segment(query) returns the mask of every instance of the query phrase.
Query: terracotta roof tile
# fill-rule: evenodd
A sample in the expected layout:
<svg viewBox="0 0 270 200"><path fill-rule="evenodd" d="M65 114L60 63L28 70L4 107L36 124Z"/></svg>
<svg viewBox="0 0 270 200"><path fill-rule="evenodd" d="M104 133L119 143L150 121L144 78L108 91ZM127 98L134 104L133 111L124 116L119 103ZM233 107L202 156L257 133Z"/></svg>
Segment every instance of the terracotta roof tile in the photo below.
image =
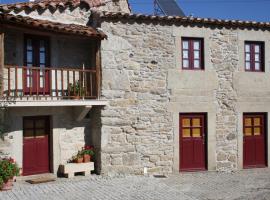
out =
<svg viewBox="0 0 270 200"><path fill-rule="evenodd" d="M63 8L70 6L73 7L77 7L81 5L82 5L89 8L94 7L98 7L106 4L105 3L103 0L40 0L42 1L29 2L10 4L4 4L0 5L0 11L8 13L14 10L14 11L19 12L23 10L32 10L41 9L54 8L54 9L62 7Z"/></svg>
<svg viewBox="0 0 270 200"><path fill-rule="evenodd" d="M65 24L43 20L33 19L33 18L17 15L15 15L0 13L0 20L1 24L5 24L33 28L33 27L42 30L46 30L61 33L77 35L87 37L95 37L101 39L107 38L106 37L106 36L103 32L99 31L92 27L80 25L72 24Z"/></svg>
<svg viewBox="0 0 270 200"><path fill-rule="evenodd" d="M101 18L105 18L119 20L124 19L128 20L145 21L156 21L168 23L175 23L192 24L197 25L195 24L205 25L218 26L236 28L249 28L262 29L266 29L270 30L270 23L268 22L243 21L239 20L227 20L217 19L207 18L191 17L169 16L144 15L142 14L134 14L115 12L110 12L104 11L102 12L98 11L97 13Z"/></svg>

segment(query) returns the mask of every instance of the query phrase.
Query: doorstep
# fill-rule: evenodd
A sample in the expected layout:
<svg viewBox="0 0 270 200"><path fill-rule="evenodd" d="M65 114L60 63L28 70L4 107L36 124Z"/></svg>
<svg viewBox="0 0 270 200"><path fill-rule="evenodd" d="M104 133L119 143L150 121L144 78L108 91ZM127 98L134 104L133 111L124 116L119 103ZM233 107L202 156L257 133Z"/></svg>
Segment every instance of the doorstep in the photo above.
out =
<svg viewBox="0 0 270 200"><path fill-rule="evenodd" d="M56 179L57 177L55 174L51 173L46 173L42 174L33 175L25 176L20 176L16 177L16 180L19 181L24 181L32 179L36 179L47 178L52 178Z"/></svg>

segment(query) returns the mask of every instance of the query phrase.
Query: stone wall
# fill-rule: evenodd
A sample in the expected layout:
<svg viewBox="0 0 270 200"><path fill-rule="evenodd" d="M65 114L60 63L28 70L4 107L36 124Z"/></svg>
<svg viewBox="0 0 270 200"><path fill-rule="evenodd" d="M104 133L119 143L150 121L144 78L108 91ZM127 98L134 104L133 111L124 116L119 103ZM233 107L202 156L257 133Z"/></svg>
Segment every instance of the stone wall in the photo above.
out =
<svg viewBox="0 0 270 200"><path fill-rule="evenodd" d="M108 35L108 40L102 43L102 99L107 99L110 103L101 113L101 119L102 125L101 164L102 172L106 174L123 173L142 174L144 167L148 167L150 171L155 171L161 173L172 173L173 151L172 115L168 112L169 94L167 87L167 74L169 69L174 67L174 40L171 33L172 28L165 25L141 24L136 23L104 22L101 27Z"/></svg>
<svg viewBox="0 0 270 200"><path fill-rule="evenodd" d="M224 30L214 30L210 38L211 42L210 49L212 63L218 78L218 87L215 92L215 96L217 105L216 122L216 138L217 170L222 171L233 170L237 169L237 136L238 132L237 127L238 124L236 103L237 101L237 95L233 83L233 78L234 72L236 72L238 68L239 53L238 52L238 36L237 31L222 29Z"/></svg>

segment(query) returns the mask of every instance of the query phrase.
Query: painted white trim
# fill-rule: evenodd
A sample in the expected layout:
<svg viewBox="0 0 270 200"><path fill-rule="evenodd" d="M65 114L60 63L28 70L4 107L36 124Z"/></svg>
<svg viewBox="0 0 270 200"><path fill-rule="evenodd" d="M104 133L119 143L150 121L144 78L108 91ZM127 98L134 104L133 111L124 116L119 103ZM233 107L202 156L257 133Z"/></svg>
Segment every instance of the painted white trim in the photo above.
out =
<svg viewBox="0 0 270 200"><path fill-rule="evenodd" d="M10 107L42 107L55 106L55 107L59 106L63 107L68 106L104 106L108 105L108 101L98 100L72 100L46 101L27 101L23 100L21 101L15 101L15 103L12 103L7 106ZM0 101L0 105L1 103L3 101Z"/></svg>

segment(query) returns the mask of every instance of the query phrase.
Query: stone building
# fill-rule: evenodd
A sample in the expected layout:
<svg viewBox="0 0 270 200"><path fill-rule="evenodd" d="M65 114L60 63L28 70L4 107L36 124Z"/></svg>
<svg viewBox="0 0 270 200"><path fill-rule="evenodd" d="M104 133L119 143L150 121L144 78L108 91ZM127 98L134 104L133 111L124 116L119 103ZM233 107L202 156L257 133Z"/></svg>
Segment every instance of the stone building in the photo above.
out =
<svg viewBox="0 0 270 200"><path fill-rule="evenodd" d="M67 1L53 0L0 6L1 36L0 65L4 79L2 83L2 96L15 99L15 103L9 105L5 114L6 130L0 148L1 154L14 157L22 168L24 175L48 172L57 173L59 165L64 163L82 147L86 144L94 146L96 151L95 164L96 172L104 174L142 174L147 167L149 173L165 174L174 172L206 170L231 171L244 168L267 167L270 154L268 146L270 142L267 134L269 129L268 116L270 109L269 97L270 87L269 81L270 61L267 55L270 48L269 23L208 19L188 17L163 17L131 14L127 0L103 1L85 0ZM79 91L74 93L78 85Z"/></svg>

